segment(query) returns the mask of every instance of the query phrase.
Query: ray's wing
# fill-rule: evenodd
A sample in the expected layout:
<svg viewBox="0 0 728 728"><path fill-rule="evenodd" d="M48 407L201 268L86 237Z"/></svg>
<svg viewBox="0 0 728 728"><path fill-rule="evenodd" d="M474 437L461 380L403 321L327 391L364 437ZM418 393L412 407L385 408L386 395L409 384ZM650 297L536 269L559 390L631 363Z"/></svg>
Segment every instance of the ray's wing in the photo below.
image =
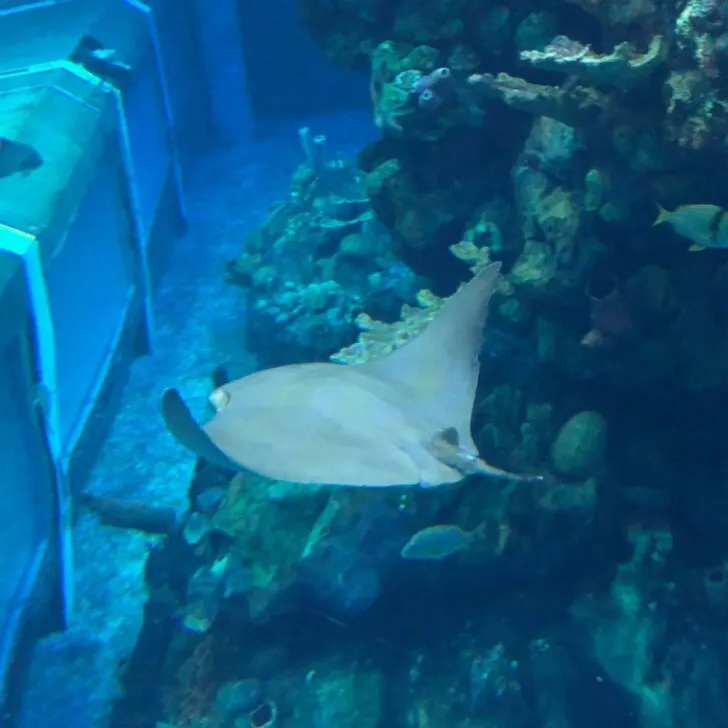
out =
<svg viewBox="0 0 728 728"><path fill-rule="evenodd" d="M389 386L353 368L327 363L313 363L266 370L234 383L228 390L231 396L228 404L202 429L218 449L241 466L270 478L294 482L366 487L412 486L420 481L422 458L435 461L419 444L419 434L407 421L400 410ZM460 477L449 470L443 477Z"/></svg>
<svg viewBox="0 0 728 728"><path fill-rule="evenodd" d="M421 408L434 428L432 434L455 427L462 447L468 451L477 452L470 431L473 404L480 370L479 356L490 301L500 274L500 263L493 263L482 270L450 297L434 320L415 338L390 354L357 366L372 375L410 394L412 402Z"/></svg>
<svg viewBox="0 0 728 728"><path fill-rule="evenodd" d="M237 466L219 449L196 421L178 391L173 388L168 388L163 392L161 400L161 410L167 429L180 444L200 457L217 466L237 471Z"/></svg>

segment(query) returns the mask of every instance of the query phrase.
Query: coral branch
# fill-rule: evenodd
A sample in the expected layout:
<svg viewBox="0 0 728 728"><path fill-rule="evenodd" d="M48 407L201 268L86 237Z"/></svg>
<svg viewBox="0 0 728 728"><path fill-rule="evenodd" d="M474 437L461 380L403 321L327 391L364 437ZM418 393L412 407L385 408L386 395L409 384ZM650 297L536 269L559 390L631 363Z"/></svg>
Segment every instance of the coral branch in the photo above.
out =
<svg viewBox="0 0 728 728"><path fill-rule="evenodd" d="M549 117L571 126L586 126L596 124L608 106L612 96L595 89L578 85L572 88L565 88L535 84L501 72L496 77L489 74L475 74L470 76L468 80L472 87L484 97L500 101L512 108L535 115Z"/></svg>
<svg viewBox="0 0 728 728"><path fill-rule="evenodd" d="M589 46L584 46L564 36L558 36L542 51L534 50L521 52L520 57L536 68L569 74L588 84L605 84L622 88L626 88L641 84L653 74L663 63L666 53L666 45L661 35L653 37L645 54L640 54L628 43L619 43L609 55L596 54Z"/></svg>

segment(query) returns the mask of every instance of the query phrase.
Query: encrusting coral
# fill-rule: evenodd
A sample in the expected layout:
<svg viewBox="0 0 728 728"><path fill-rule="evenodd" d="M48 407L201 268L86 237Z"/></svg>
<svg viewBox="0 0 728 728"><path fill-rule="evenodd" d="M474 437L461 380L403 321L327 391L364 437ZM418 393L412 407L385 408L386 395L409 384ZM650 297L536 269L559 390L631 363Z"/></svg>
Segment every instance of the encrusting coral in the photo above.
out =
<svg viewBox="0 0 728 728"><path fill-rule="evenodd" d="M446 300L437 296L428 289L422 289L416 293L416 306L405 304L401 309L399 319L392 323L377 321L367 314L360 314L356 319L356 325L362 332L359 336L357 342L342 349L331 356L332 361L347 364L361 363L389 353L410 340L419 333L433 320ZM450 251L458 258L468 264L472 272L476 273L490 262L489 250L484 247L480 248L469 242L463 241L450 247Z"/></svg>
<svg viewBox="0 0 728 728"><path fill-rule="evenodd" d="M503 468L545 475L543 483L470 483L462 488L392 492L301 488L248 476L201 477L183 537L197 558L179 611L186 625L221 646L246 625L267 623L313 605L351 638L347 623L393 593L380 626L402 613L402 594L442 602L437 624L454 612L451 640L438 641L437 653L396 645L402 675L377 670L376 661L330 656L280 669L257 698L274 701L278 723L337 721L337 725L488 726L571 725L594 722L589 703L641 728L718 726L725 715L726 641L719 628L728 613L728 551L724 397L728 382L728 267L719 249L688 253L698 228L689 206L715 211L712 248L720 248L719 226L728 204L724 181L728 131L728 10L718 0L528 0L520 5L478 0L299 0L303 21L331 59L368 75L372 117L381 137L361 151L356 165L326 156L322 140L302 134L306 162L295 175L291 198L276 209L226 273L250 292L250 337L257 348L275 336L267 363L293 360L327 358L350 366L389 353L422 332L460 282L492 261L501 261L503 276L491 303L472 422L472 436L483 456ZM416 533L441 525L440 533L469 533L468 547L451 553L447 568L401 559L401 550ZM659 206L679 211L684 238L665 225L653 228ZM259 690L258 671L226 675L228 684ZM488 615L498 599L506 606L496 619ZM572 701L573 694L594 695L594 701Z"/></svg>
<svg viewBox="0 0 728 728"><path fill-rule="evenodd" d="M660 68L666 56L666 43L660 34L651 39L648 49L644 54L638 54L628 42L619 43L609 54L600 54L595 52L588 46L583 45L564 36L557 36L542 50L528 50L520 52L520 58L528 62L535 68L572 75L583 83L597 85L603 84L615 86L619 88L627 88L642 84Z"/></svg>

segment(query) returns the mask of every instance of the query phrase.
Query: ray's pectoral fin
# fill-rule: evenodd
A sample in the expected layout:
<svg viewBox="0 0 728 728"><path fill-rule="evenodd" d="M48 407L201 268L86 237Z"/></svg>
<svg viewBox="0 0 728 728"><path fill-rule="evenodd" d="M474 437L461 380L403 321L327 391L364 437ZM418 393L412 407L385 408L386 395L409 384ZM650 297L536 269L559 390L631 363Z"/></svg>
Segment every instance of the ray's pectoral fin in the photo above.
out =
<svg viewBox="0 0 728 728"><path fill-rule="evenodd" d="M430 443L427 449L435 458L444 464L462 473L463 477L477 474L492 478L516 480L523 482L540 482L545 478L541 475L519 474L509 472L490 465L481 458L477 452L471 452L461 447L459 434L456 428L450 427L437 434Z"/></svg>
<svg viewBox="0 0 728 728"><path fill-rule="evenodd" d="M232 470L238 470L237 466L217 447L192 415L186 404L177 390L172 387L164 391L161 398L161 410L167 429L179 443L200 457L217 466Z"/></svg>

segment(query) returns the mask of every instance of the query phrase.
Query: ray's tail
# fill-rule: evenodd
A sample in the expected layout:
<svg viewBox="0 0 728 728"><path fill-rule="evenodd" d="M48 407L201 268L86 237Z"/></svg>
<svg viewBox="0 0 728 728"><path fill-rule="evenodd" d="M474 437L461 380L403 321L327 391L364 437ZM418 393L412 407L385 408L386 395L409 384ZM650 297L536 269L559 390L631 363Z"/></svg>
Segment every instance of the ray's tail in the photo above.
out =
<svg viewBox="0 0 728 728"><path fill-rule="evenodd" d="M545 476L542 474L529 474L515 473L500 469L487 463L480 457L477 463L478 465L476 473L487 477L502 480L509 480L526 483L536 483L545 481Z"/></svg>

